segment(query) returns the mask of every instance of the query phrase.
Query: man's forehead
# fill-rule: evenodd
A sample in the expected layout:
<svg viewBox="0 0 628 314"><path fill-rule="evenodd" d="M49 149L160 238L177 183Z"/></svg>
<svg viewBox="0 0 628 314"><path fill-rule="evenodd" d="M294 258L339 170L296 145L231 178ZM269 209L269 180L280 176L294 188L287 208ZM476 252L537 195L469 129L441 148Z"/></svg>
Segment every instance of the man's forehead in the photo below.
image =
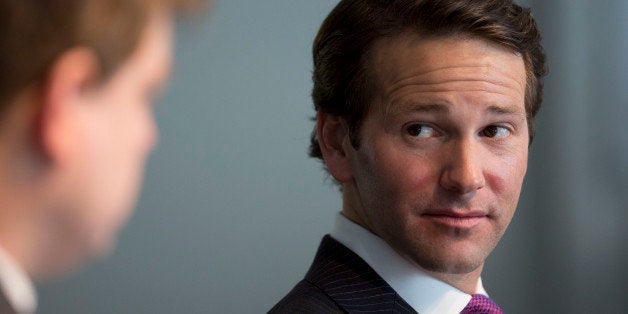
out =
<svg viewBox="0 0 628 314"><path fill-rule="evenodd" d="M404 34L399 36L381 39L375 44L371 53L371 76L377 82L379 98L386 104L397 103L409 93L422 92L427 95L452 89L456 91L475 90L482 90L519 100L523 103L526 85L525 65L522 56L491 42L467 36L456 35L443 37L422 37L417 34ZM513 111L511 105L503 104L498 107Z"/></svg>
<svg viewBox="0 0 628 314"><path fill-rule="evenodd" d="M440 36L424 36L417 33L408 32L395 36L383 38L375 42L371 52L370 65L379 80L387 79L386 75L411 75L428 74L433 71L444 68L473 68L490 67L495 64L495 57L502 59L507 63L520 65L523 70L521 74L525 74L525 66L521 54L482 38L460 34ZM525 78L518 75L510 78L525 86ZM503 52L498 57L495 53L496 51Z"/></svg>

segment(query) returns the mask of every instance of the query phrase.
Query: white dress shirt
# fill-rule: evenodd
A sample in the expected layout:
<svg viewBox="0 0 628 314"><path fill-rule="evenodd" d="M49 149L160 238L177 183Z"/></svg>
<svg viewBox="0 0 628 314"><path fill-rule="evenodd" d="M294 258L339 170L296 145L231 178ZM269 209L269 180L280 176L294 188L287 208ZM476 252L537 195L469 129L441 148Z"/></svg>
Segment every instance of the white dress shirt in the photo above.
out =
<svg viewBox="0 0 628 314"><path fill-rule="evenodd" d="M26 274L13 258L0 246L0 288L6 297L7 300L16 312L20 314L30 314L34 313L37 305L36 296L36 291L32 282Z"/></svg>
<svg viewBox="0 0 628 314"><path fill-rule="evenodd" d="M363 259L380 276L393 288L398 295L402 298L416 311L423 314L445 314L449 313L456 314L460 313L471 299L472 296L428 275L422 270L402 257L380 238L362 227L354 223L339 213L334 226L330 236L347 247ZM480 278L477 284L476 293L486 295Z"/></svg>

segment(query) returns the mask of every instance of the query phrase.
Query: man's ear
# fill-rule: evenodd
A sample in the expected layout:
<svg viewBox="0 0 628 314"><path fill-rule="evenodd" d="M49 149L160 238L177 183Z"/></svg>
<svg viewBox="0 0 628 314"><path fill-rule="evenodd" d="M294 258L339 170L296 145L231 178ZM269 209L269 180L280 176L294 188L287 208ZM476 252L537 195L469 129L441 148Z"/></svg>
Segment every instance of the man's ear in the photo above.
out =
<svg viewBox="0 0 628 314"><path fill-rule="evenodd" d="M37 141L43 154L49 161L62 163L68 161L81 152L81 141L84 134L83 128L86 122L82 113L84 104L89 96L88 90L93 87L98 75L98 59L92 50L84 48L74 48L64 53L53 63L42 84L40 93L41 105L40 112L37 122Z"/></svg>
<svg viewBox="0 0 628 314"><path fill-rule="evenodd" d="M352 146L349 144L349 136L347 124L343 118L335 115L327 114L322 112L318 112L317 117L317 132L319 145L321 149L322 155L330 174L338 181L342 183L349 181L353 178L353 173L347 148Z"/></svg>

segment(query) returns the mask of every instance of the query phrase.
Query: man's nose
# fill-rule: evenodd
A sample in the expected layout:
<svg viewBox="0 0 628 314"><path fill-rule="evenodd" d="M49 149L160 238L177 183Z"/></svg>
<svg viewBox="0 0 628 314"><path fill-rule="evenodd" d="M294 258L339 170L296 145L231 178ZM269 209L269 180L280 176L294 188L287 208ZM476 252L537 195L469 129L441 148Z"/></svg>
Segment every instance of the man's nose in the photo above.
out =
<svg viewBox="0 0 628 314"><path fill-rule="evenodd" d="M482 164L486 162L481 155L481 148L478 143L475 143L471 140L463 140L449 144L451 145L443 157L444 165L440 180L441 186L447 190L463 195L472 193L484 187L485 181Z"/></svg>

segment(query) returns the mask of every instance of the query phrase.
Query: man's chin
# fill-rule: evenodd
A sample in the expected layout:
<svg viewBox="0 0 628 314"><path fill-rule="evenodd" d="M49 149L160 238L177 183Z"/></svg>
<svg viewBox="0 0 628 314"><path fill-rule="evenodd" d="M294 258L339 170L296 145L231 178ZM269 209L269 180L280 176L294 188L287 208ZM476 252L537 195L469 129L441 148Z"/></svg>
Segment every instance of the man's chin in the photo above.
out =
<svg viewBox="0 0 628 314"><path fill-rule="evenodd" d="M65 277L82 269L91 263L107 258L114 252L116 245L116 239L112 238L106 239L98 239L98 241L91 239L93 241L85 241L82 246L77 246L78 249L73 252L64 254L65 258L56 262L56 265L51 265L45 274L43 274L42 279L46 281L59 279Z"/></svg>

